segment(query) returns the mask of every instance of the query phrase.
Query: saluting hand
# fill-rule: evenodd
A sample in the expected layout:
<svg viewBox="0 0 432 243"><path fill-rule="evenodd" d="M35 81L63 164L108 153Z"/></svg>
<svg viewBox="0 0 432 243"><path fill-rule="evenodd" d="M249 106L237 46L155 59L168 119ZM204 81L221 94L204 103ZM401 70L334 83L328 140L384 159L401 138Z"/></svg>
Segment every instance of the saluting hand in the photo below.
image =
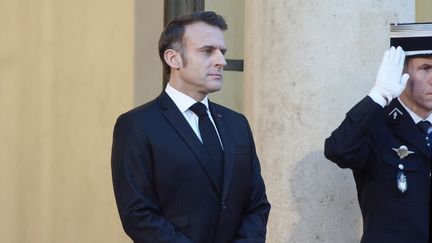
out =
<svg viewBox="0 0 432 243"><path fill-rule="evenodd" d="M378 71L376 81L374 86L371 90L369 94L374 100L385 98L385 104L380 104L383 106L388 105L392 99L397 97L401 94L404 89L409 78L408 74L402 74L405 58L405 53L401 47L396 48L392 46L389 50L385 51L381 64Z"/></svg>

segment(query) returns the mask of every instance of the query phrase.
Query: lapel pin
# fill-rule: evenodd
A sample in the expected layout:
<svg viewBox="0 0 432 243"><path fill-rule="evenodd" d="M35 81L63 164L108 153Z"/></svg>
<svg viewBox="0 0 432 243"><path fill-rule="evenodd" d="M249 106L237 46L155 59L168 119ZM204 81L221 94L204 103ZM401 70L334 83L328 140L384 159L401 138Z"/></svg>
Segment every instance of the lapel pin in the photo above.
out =
<svg viewBox="0 0 432 243"><path fill-rule="evenodd" d="M409 151L407 147L405 145L401 145L398 149L394 148L392 148L398 155L400 158L401 159L402 159L409 155L410 154L414 153L413 151Z"/></svg>
<svg viewBox="0 0 432 243"><path fill-rule="evenodd" d="M218 113L215 115L219 118L222 118L222 115Z"/></svg>

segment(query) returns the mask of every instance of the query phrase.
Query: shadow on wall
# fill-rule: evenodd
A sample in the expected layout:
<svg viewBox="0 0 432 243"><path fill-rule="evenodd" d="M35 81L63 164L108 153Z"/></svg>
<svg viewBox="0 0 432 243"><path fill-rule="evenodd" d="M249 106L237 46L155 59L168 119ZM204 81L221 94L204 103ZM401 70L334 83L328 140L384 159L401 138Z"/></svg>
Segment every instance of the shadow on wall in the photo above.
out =
<svg viewBox="0 0 432 243"><path fill-rule="evenodd" d="M351 170L345 169L341 169L324 157L323 151L316 151L307 155L305 158L298 162L293 173L295 182L291 184L290 192L292 193L293 205L298 217L292 230L293 234L287 242L331 242L358 243L360 240L360 234L362 221L357 199L354 181Z"/></svg>

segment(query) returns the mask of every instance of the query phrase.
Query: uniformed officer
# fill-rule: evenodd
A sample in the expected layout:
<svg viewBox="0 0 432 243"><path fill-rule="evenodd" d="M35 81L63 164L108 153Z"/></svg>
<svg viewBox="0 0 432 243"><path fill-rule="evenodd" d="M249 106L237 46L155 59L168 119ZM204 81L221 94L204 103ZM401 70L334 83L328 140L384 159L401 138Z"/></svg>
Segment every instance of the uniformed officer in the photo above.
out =
<svg viewBox="0 0 432 243"><path fill-rule="evenodd" d="M325 141L325 156L342 168L352 169L356 185L358 199L363 219L363 228L362 243L409 243L427 243L429 235L431 151L428 132L432 129L429 126L432 121L432 24L400 24L391 26L391 48L386 51L378 71L375 83L369 94L350 110L341 124Z"/></svg>

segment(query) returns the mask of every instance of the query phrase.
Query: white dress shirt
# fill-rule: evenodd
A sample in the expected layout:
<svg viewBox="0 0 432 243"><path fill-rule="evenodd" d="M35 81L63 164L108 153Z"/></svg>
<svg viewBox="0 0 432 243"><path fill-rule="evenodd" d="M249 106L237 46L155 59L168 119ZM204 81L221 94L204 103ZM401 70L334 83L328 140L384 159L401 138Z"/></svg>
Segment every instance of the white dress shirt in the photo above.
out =
<svg viewBox="0 0 432 243"><path fill-rule="evenodd" d="M399 102L402 104L402 105L407 111L415 123L416 124L423 120L426 120L432 123L432 114L431 114L425 119L423 119L420 117L404 104L400 98L398 97ZM428 134L430 131L431 133L432 127L429 127L428 130Z"/></svg>
<svg viewBox="0 0 432 243"><path fill-rule="evenodd" d="M193 111L189 110L189 106L190 107L197 102L189 96L179 91L174 88L168 83L166 87L165 91L168 95L174 102L185 118L197 136L202 142L201 136L199 130L199 118ZM217 129L208 107L209 107L208 102L208 95L201 101L207 108L207 113L211 121L214 126L220 142L223 149L223 146Z"/></svg>

